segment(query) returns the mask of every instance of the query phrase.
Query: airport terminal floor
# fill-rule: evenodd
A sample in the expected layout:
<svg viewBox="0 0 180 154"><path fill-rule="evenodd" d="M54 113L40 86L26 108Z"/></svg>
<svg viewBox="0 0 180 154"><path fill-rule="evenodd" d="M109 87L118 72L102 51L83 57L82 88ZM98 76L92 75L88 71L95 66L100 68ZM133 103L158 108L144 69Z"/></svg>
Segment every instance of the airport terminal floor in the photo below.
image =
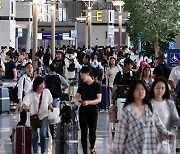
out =
<svg viewBox="0 0 180 154"><path fill-rule="evenodd" d="M8 114L6 113L0 114L0 154L13 154L12 147L12 145L9 137L12 131L12 127L14 127L17 123L18 117L18 113L16 112L15 112ZM109 121L108 112L106 111L104 112L99 112L98 122L97 131L96 149L97 154L110 154L111 140L112 142L111 138L110 127L111 127ZM48 154L55 154L55 153L52 146L50 146L54 144L50 144L51 142L51 138L48 139L49 144L48 149ZM82 151L80 140L79 138L78 149L78 154L83 154ZM79 132L79 137L80 135L80 130Z"/></svg>
<svg viewBox="0 0 180 154"><path fill-rule="evenodd" d="M97 129L97 138L95 147L96 151L97 154L108 154L112 153L110 151L112 143L112 132L111 134L112 123L109 123L109 118L107 110L102 112L99 112L98 122ZM9 114L7 113L0 114L0 154L13 154L12 147L12 145L9 137L12 131L12 127L13 127L17 124L18 116L18 112L13 112ZM48 154L55 154L51 138L49 138L48 141ZM78 154L83 154L81 144L80 139L79 137L78 150ZM180 143L180 133L177 133L177 147L179 151ZM80 136L80 131L78 132L79 136ZM180 154L180 152L177 152L177 154Z"/></svg>

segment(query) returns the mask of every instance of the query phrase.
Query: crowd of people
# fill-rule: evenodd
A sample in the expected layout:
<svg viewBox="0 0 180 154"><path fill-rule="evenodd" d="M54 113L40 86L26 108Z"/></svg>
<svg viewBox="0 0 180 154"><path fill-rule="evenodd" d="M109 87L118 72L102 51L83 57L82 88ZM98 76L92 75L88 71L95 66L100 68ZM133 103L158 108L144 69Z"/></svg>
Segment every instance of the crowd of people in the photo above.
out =
<svg viewBox="0 0 180 154"><path fill-rule="evenodd" d="M176 126L180 127L180 119L172 96L177 88L180 77L180 56L179 59L179 65L171 69L166 63L164 55L159 55L153 59L151 64L146 61L141 61L139 64L131 59L129 55L137 54L136 50L130 50L125 46L118 52L115 48L107 47L106 48L97 46L92 49L80 48L77 49L64 46L61 48L56 48L55 58L53 59L51 54L50 46L44 51L43 47L39 47L37 53L35 53L35 62L33 68L32 61L32 52L27 53L25 49L21 50L20 55L15 49L11 48L7 51L7 47L1 47L1 54L0 77L3 79L18 81L18 107L21 117L18 125L25 125L27 118L27 110L32 115L38 112L40 120L42 120L42 126L40 130L41 153L45 153L47 145L46 140L48 124L47 120L48 114L48 110L52 110L60 107L61 97L61 93L69 87L68 79L75 78L79 80L78 85L78 89L72 101L75 105L78 101L80 95L81 97L81 105L79 111L79 119L81 131L81 138L83 153L87 154L87 137L89 129L90 154L95 154L96 126L97 126L98 110L97 104L101 102L102 94L100 85L105 84L109 86L112 95L116 92L117 85L131 85L129 91L122 113L116 128L115 136L113 142L113 153L122 153L129 154L130 152L148 154L146 153L156 154L157 152L165 154L172 153L172 149L169 142L175 139L172 129ZM37 128L32 128L33 153L38 153L38 141ZM57 124L49 125L51 134L53 139L56 137L55 132ZM42 107L38 106L42 102ZM11 99L11 88L10 91L9 89Z"/></svg>

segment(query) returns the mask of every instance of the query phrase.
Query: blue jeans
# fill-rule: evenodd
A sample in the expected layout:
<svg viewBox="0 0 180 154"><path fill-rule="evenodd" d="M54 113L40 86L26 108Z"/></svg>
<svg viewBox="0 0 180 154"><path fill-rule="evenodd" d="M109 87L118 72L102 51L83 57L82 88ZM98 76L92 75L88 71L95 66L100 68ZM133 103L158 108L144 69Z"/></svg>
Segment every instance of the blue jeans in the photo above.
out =
<svg viewBox="0 0 180 154"><path fill-rule="evenodd" d="M53 104L52 102L53 108L59 108L60 106L60 98L53 98Z"/></svg>
<svg viewBox="0 0 180 154"><path fill-rule="evenodd" d="M42 119L42 125L40 129L40 139L41 153L46 152L47 145L46 136L47 129L48 123L48 117L46 117ZM38 133L37 128L33 128L31 125L32 131L32 138L33 152L36 153L38 152L38 135L39 137Z"/></svg>

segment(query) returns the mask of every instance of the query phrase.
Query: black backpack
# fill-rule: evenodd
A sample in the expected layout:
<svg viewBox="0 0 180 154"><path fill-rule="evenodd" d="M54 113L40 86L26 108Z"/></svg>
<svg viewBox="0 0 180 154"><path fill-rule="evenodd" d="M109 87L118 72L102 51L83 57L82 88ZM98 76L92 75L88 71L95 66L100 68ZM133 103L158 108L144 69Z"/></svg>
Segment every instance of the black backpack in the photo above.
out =
<svg viewBox="0 0 180 154"><path fill-rule="evenodd" d="M69 60L69 67L67 68L69 72L73 72L75 69L75 64L73 59L66 58Z"/></svg>
<svg viewBox="0 0 180 154"><path fill-rule="evenodd" d="M9 89L9 93L11 97L10 96L11 101L13 101L15 103L19 103L18 94L18 82L14 88L11 88ZM22 95L24 98L25 94L24 90L25 84L25 79L24 77L23 84L23 91Z"/></svg>
<svg viewBox="0 0 180 154"><path fill-rule="evenodd" d="M46 88L50 90L51 93L53 98L57 98L62 96L61 83L61 79L60 81L59 75L47 75L45 80Z"/></svg>
<svg viewBox="0 0 180 154"><path fill-rule="evenodd" d="M76 114L76 110L79 108L76 106L72 108L69 106L65 104L65 106L62 106L64 107L60 110L61 122L64 123L72 123L70 122L75 123L76 121L76 117L77 119Z"/></svg>

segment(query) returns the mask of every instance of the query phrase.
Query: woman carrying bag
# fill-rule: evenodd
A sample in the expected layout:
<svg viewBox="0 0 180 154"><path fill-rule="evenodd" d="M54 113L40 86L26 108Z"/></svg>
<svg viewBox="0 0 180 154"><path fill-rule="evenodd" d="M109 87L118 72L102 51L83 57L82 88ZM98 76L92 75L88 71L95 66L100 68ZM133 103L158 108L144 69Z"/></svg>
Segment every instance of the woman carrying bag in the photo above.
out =
<svg viewBox="0 0 180 154"><path fill-rule="evenodd" d="M53 99L51 94L49 90L47 89L45 89L44 78L40 77L36 77L33 83L33 90L27 93L23 100L23 106L24 106L26 111L30 111L31 118L32 137L33 151L35 154L38 153L38 133L37 128L40 128L40 139L41 153L43 154L45 153L47 148L46 135L48 124L48 110L52 110L50 111L53 112L53 108L52 103Z"/></svg>

